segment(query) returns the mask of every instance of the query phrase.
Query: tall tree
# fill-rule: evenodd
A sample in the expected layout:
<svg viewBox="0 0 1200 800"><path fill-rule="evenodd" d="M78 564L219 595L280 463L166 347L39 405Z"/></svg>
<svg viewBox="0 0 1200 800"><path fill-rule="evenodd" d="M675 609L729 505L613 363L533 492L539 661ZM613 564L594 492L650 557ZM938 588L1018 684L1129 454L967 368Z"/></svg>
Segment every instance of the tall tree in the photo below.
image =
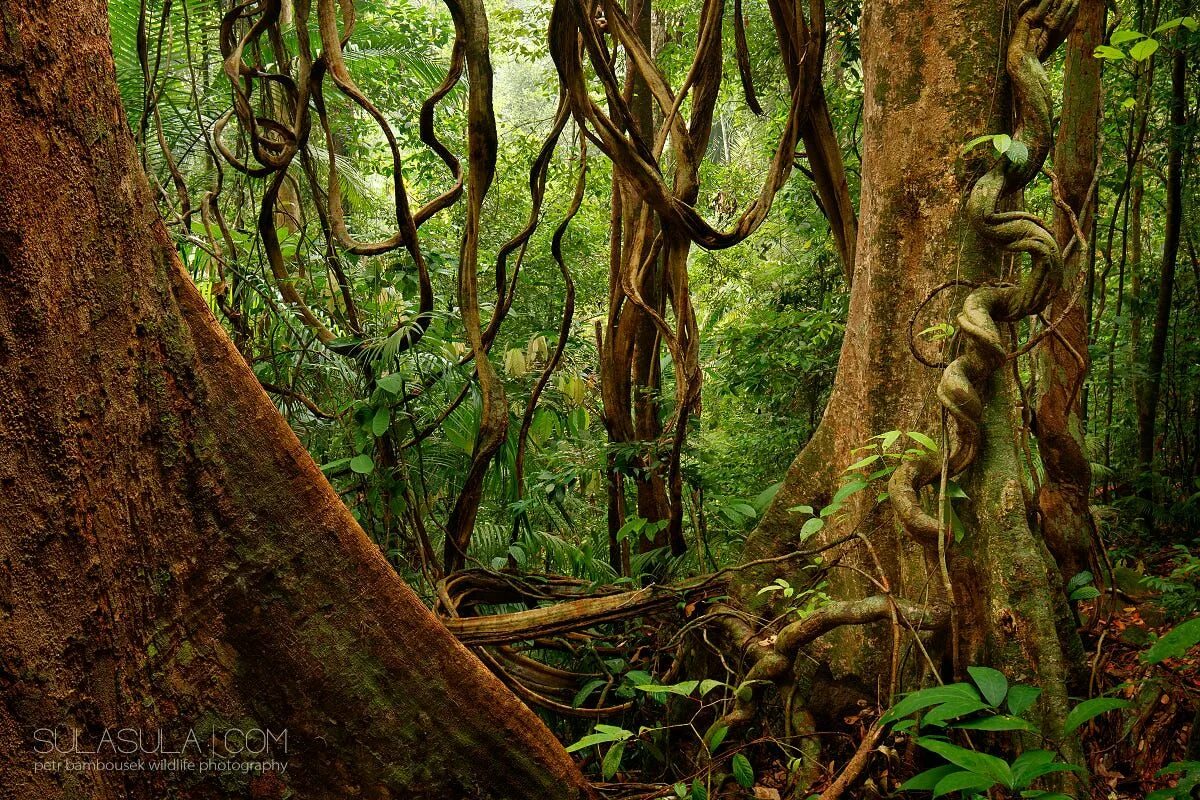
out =
<svg viewBox="0 0 1200 800"><path fill-rule="evenodd" d="M1180 243L1183 216L1182 195L1183 154L1186 140L1186 51L1178 46L1172 56L1170 125L1166 188L1166 214L1161 272L1158 287L1155 314L1147 362L1147 371L1138 405L1138 458L1144 468L1151 468L1155 450L1155 431L1166 346L1170 325L1176 266Z"/></svg>
<svg viewBox="0 0 1200 800"><path fill-rule="evenodd" d="M0 5L0 392L0 477L4 509L0 523L0 798L164 797L179 778L190 796L306 797L584 797L590 790L543 724L447 632L387 565L278 414L186 275L153 205L116 92L104 2L3 1ZM228 777L97 771L69 774L33 770L35 729L77 730L82 742L95 742L106 728L162 729L170 741L247 726L287 733L289 770L271 781L230 787ZM70 191L45 191L67 180Z"/></svg>
<svg viewBox="0 0 1200 800"><path fill-rule="evenodd" d="M822 669L785 651L760 673L794 692L794 704L834 716L856 697L896 691L899 678L923 667L893 640L897 615L919 623L920 617L878 600L881 595L927 608L948 607L941 652L956 674L971 664L989 664L1044 688L1040 709L1047 731L1056 729L1066 706L1065 679L1074 645L1057 565L1029 521L1031 503L1016 443L1016 386L1006 362L1015 322L1043 309L1061 280L1059 250L1040 219L1011 209L1046 157L1051 137L1051 97L1039 62L1061 42L1072 21L1073 3L1006 4L871 0L864 5L862 31L865 92L861 208L848 323L832 395L819 428L793 464L771 508L747 543L744 561L780 557L822 541L832 594L863 605L847 609L843 625L827 635ZM964 140L1010 130L1019 145L1001 159L977 149L963 158ZM787 568L774 564L743 571L738 581L745 604L761 604L754 591ZM1015 289L991 289L1007 253L1023 259ZM940 347L915 333L938 323L953 323L958 335ZM864 486L870 472L894 463L887 502L876 501L881 486ZM800 544L812 530L806 509L829 507L820 536ZM953 501L964 523L958 542L944 509ZM894 454L842 474L879 447ZM957 477L968 499L951 501L947 478Z"/></svg>

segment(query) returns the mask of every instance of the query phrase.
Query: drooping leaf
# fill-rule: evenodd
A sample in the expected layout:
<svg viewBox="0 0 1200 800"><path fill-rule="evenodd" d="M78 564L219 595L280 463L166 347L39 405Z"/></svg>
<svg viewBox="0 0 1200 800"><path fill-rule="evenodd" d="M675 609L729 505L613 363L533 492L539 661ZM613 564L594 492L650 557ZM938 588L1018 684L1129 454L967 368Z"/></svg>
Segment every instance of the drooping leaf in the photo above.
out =
<svg viewBox="0 0 1200 800"><path fill-rule="evenodd" d="M1138 42L1130 48L1130 56L1136 61L1144 61L1151 57L1159 48L1159 42L1155 39L1148 38Z"/></svg>
<svg viewBox="0 0 1200 800"><path fill-rule="evenodd" d="M1087 700L1074 707L1068 714L1064 724L1064 734L1071 734L1083 724L1101 714L1128 706L1129 702L1123 699L1106 697L1100 697Z"/></svg>
<svg viewBox="0 0 1200 800"><path fill-rule="evenodd" d="M733 756L731 767L733 775L738 784L747 789L752 788L754 784L754 771L752 766L744 754L739 753Z"/></svg>
<svg viewBox="0 0 1200 800"><path fill-rule="evenodd" d="M927 737L921 737L915 740L918 745L933 752L965 770L987 777L1010 788L1013 786L1013 775L1008 763L998 757L985 753L966 749L944 740Z"/></svg>
<svg viewBox="0 0 1200 800"><path fill-rule="evenodd" d="M1142 656L1143 661L1150 664L1157 664L1166 659L1180 657L1200 642L1200 616L1177 626L1157 640Z"/></svg>
<svg viewBox="0 0 1200 800"><path fill-rule="evenodd" d="M1033 705L1041 694L1040 688L1023 684L1015 684L1008 690L1007 705L1010 712L1015 715L1019 715Z"/></svg>
<svg viewBox="0 0 1200 800"><path fill-rule="evenodd" d="M998 706L1004 699L1008 691L1008 682L1006 676L998 670L983 666L971 666L966 669L986 700L993 706Z"/></svg>

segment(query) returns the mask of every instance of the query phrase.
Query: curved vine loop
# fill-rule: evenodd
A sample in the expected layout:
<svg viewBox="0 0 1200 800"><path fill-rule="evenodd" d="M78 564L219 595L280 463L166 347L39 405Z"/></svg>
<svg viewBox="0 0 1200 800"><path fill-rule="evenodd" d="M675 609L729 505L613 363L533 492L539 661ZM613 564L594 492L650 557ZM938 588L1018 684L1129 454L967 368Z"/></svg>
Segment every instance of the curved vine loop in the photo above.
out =
<svg viewBox="0 0 1200 800"><path fill-rule="evenodd" d="M972 464L981 450L984 394L988 380L1008 357L999 326L1041 313L1060 289L1063 278L1062 256L1052 231L1038 216L1024 211L999 211L1000 202L1025 188L1040 171L1048 155L1052 136L1052 98L1042 60L1062 41L1074 20L1079 0L1025 0L1018 9L1018 19L1007 50L1005 67L1012 86L1017 119L1012 139L1021 145L1002 157L972 187L966 205L966 216L977 232L1005 252L1030 256L1030 270L1014 285L983 285L968 294L958 315L960 353L945 367L937 389L937 397L954 425L946 464L949 477L960 474ZM943 534L941 522L923 509L918 493L942 475L942 453L928 453L902 463L889 480L889 490L895 511L907 532L926 546L936 546Z"/></svg>

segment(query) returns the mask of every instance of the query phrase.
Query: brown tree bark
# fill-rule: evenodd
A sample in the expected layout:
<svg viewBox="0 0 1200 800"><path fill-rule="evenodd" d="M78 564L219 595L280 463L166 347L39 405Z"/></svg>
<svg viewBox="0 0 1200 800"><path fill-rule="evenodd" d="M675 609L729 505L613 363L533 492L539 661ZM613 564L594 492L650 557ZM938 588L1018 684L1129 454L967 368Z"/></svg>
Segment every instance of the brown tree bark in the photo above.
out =
<svg viewBox="0 0 1200 800"><path fill-rule="evenodd" d="M0 798L282 797L319 798L563 798L588 796L586 783L548 730L436 621L367 539L271 403L183 271L140 171L115 86L104 3L98 1L2 0L0 9L0 425ZM270 777L206 776L186 773L34 771L37 729L49 729L93 747L107 729L130 728L174 742L249 727L287 733L287 772Z"/></svg>
<svg viewBox="0 0 1200 800"><path fill-rule="evenodd" d="M795 550L806 515L792 509L828 505L842 481L843 470L867 453L855 451L887 431L936 432L942 421L936 388L942 371L921 366L909 352L910 315L936 287L951 279L988 280L1001 274L1001 253L970 224L964 198L987 166L987 157L963 159L962 144L974 135L1008 130L1007 82L996 65L1004 63L1008 17L1004 5L974 0L965 3L868 0L864 7L862 33L865 83L862 200L849 316L833 392L819 428L792 465L773 504L747 542L744 561L783 555ZM1029 522L1015 441L1015 391L1009 369L1000 369L989 382L982 419L983 443L974 465L959 481L970 497L960 509L966 530L963 542L946 542L944 561L905 532L888 502L876 503L879 484L851 495L817 538L828 543L856 529L870 544L856 538L824 554L832 596L849 602L876 594L881 579L893 595L919 606L954 601L951 631L933 649L959 675L967 664L989 664L1044 688L1041 710L1047 730L1053 730L1065 711L1065 654L1057 627L1066 611L1055 564ZM835 717L861 698L888 703L894 657L907 677L925 669L909 647L894 652L890 625L845 627L825 635L819 654L826 666L814 672L798 659L800 701L822 716ZM755 591L789 568L776 565L742 571L737 579L736 596L751 606L765 602ZM916 321L915 331L954 318L948 299L963 293L943 292ZM917 346L931 359L942 358L937 346L917 337ZM937 485L927 507L937 509Z"/></svg>
<svg viewBox="0 0 1200 800"><path fill-rule="evenodd" d="M1085 302L1071 289L1085 281L1084 271L1094 269L1096 215L1090 197L1097 162L1098 130L1102 100L1100 80L1101 60L1093 56L1096 47L1104 41L1106 9L1103 0L1082 0L1074 28L1067 42L1061 122L1056 140L1054 170L1060 184L1063 200L1069 205L1088 241L1077 242L1064 263L1064 290L1051 306L1047 318L1058 325L1057 334L1049 337L1040 349L1038 371L1040 382L1034 425L1046 474L1037 498L1042 533L1066 581L1089 566L1093 526L1090 510L1091 468L1084 441L1082 385L1088 366L1088 337ZM1054 227L1057 241L1064 249L1076 234L1069 217L1061 208L1056 213Z"/></svg>

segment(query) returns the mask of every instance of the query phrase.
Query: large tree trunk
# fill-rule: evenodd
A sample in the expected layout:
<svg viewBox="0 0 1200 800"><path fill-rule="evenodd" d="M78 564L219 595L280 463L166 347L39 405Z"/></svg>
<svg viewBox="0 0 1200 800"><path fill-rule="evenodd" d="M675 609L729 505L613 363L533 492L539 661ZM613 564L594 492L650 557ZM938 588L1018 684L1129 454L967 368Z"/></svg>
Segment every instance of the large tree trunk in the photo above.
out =
<svg viewBox="0 0 1200 800"><path fill-rule="evenodd" d="M0 798L282 797L287 789L300 798L550 798L587 796L584 780L542 723L441 627L367 539L275 409L182 270L140 173L114 81L106 15L101 1L3 0L0 4L0 322L0 488ZM202 739L231 727L286 731L285 774L255 779L187 773L33 771L46 728L93 749L105 731L124 727L181 744L190 728Z"/></svg>
<svg viewBox="0 0 1200 800"><path fill-rule="evenodd" d="M1010 130L1008 87L1002 72L1011 8L985 1L916 3L911 0L867 0L862 28L865 81L862 204L848 322L833 393L817 432L792 465L774 503L746 545L746 561L782 555L799 548L797 536L807 515L793 511L798 506L824 507L838 490L843 470L867 453L854 451L887 431L919 431L938 437L942 415L936 389L942 371L921 366L909 351L910 314L939 284L956 279L980 281L997 277L1003 268L1000 252L969 222L964 200L986 166L986 158L962 158L963 142L974 135ZM919 543L897 522L890 502L876 504L879 482L851 496L817 538L829 542L856 528L872 544L869 550L856 540L826 552L832 596L850 601L880 592L864 575L879 578L879 564L892 594L918 605L954 598L954 636L932 644L957 674L970 664L991 664L1016 679L1044 687L1041 709L1048 731L1063 714L1065 657L1057 629L1066 612L1056 566L1028 521L1026 490L1016 447L1015 391L1010 364L996 371L984 394L983 445L974 465L960 481L970 498L962 513L967 532L962 543L946 542L945 569L937 553ZM821 653L828 666L810 677L811 708L834 717L861 696L887 702L894 646L889 627L844 627L826 635ZM946 291L928 305L912 331L953 319L963 291ZM786 567L775 565L740 572L737 593L747 605L764 602L754 592ZM923 669L913 648L903 647L901 675ZM917 337L917 345L929 359L942 358L938 345Z"/></svg>

